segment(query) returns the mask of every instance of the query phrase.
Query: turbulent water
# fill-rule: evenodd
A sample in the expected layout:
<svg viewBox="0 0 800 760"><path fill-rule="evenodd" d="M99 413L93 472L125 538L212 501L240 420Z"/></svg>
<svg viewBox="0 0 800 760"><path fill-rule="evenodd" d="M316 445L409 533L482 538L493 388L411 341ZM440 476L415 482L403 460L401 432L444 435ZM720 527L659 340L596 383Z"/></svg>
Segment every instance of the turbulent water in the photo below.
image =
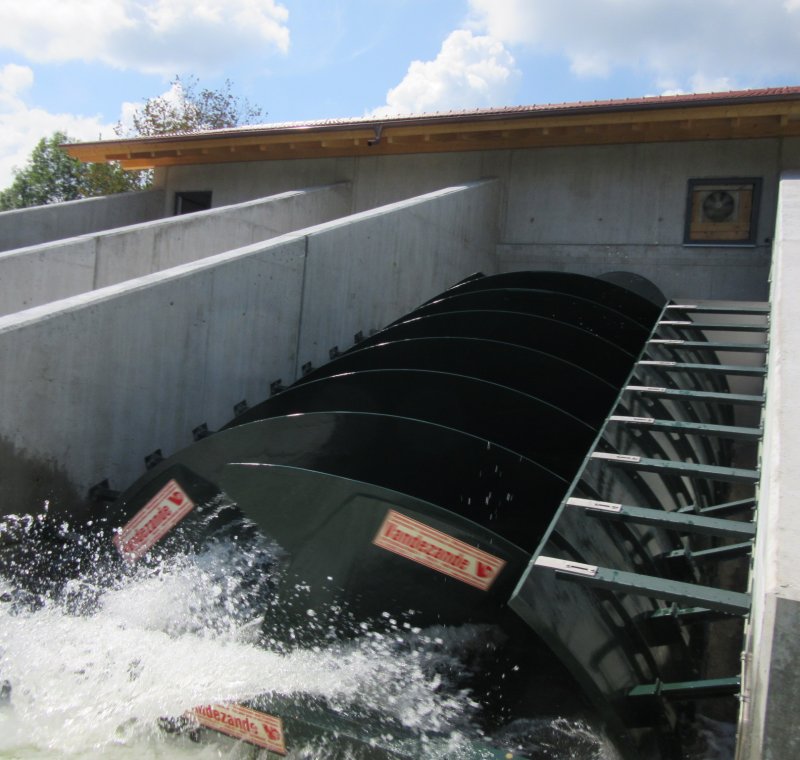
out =
<svg viewBox="0 0 800 760"><path fill-rule="evenodd" d="M468 689L454 688L447 675L460 672L465 655L492 633L479 627L420 630L396 620L378 630L363 622L359 638L312 649L287 651L271 646L262 634L261 613L244 602L255 571L275 565L275 548L263 543L242 556L233 544L223 542L200 554L184 554L109 578L87 569L68 585L35 593L20 588L25 569L18 565L0 579L0 681L7 685L0 699L0 758L252 758L258 753L253 747L225 740L195 743L190 736L165 733L161 718L179 715L196 705L249 699L268 691L275 695L301 694L343 716L381 714L387 725L393 723L420 740L421 756L459 759L470 740L480 735L474 720L477 707ZM505 747L525 746L530 757L558 760L616 760L617 755L605 738L582 722L550 715L541 719L516 721L504 729ZM12 519L0 525L0 539L11 534L17 546L29 539L34 550L25 562L42 550L28 534L32 524ZM324 759L346 757L329 747L317 745L293 750L292 758Z"/></svg>

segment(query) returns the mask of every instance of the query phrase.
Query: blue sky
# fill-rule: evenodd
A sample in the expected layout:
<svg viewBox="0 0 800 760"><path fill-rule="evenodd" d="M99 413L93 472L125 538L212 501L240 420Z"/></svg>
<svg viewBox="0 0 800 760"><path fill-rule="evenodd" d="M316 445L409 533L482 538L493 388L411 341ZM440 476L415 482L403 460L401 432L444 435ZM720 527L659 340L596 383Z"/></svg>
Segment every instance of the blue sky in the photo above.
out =
<svg viewBox="0 0 800 760"><path fill-rule="evenodd" d="M800 0L551 0L198 0L0 0L0 188L12 181L12 167L22 165L37 140L59 128L77 139L113 138L113 125L145 99L166 93L174 76L197 76L202 86L217 87L228 77L236 93L263 108L268 122L437 111L492 106L633 97L666 93L695 92L800 84Z"/></svg>

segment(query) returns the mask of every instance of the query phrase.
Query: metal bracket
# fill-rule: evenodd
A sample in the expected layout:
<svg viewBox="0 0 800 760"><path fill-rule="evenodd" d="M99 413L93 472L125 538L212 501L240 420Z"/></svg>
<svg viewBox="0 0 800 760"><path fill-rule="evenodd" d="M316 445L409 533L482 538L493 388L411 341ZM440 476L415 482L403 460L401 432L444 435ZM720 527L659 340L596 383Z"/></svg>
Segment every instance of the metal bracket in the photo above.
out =
<svg viewBox="0 0 800 760"><path fill-rule="evenodd" d="M116 500L120 493L120 491L111 488L109 480L106 478L89 488L88 495L89 500L93 502L110 502Z"/></svg>
<svg viewBox="0 0 800 760"><path fill-rule="evenodd" d="M212 433L208 428L207 423L201 423L192 430L192 435L193 441L198 441L210 436Z"/></svg>
<svg viewBox="0 0 800 760"><path fill-rule="evenodd" d="M622 509L622 505L617 503L579 498L577 497L571 497L565 502L567 506L579 507L589 510L611 513L619 513Z"/></svg>
<svg viewBox="0 0 800 760"><path fill-rule="evenodd" d="M687 549L680 549L669 552L663 555L663 558L667 560L685 559L696 560L714 560L718 561L746 555L752 552L753 545L752 540L741 543L731 544L712 548L694 551Z"/></svg>
<svg viewBox="0 0 800 760"><path fill-rule="evenodd" d="M596 575L598 570L597 566L546 556L539 555L533 564L538 567L543 567L555 570L559 572L577 575L587 577L592 577Z"/></svg>
<svg viewBox="0 0 800 760"><path fill-rule="evenodd" d="M146 470L152 469L165 459L161 450L162 449L157 449L145 456L144 461Z"/></svg>

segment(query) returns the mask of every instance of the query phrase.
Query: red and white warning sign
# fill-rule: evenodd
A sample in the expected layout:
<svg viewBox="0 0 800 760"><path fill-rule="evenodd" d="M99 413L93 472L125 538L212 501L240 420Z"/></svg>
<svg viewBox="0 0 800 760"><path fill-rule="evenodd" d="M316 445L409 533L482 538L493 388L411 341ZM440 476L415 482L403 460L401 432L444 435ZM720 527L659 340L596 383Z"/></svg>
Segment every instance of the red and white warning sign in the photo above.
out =
<svg viewBox="0 0 800 760"><path fill-rule="evenodd" d="M195 505L176 481L172 479L124 526L115 534L113 541L119 552L127 558L137 559L143 555L193 509Z"/></svg>
<svg viewBox="0 0 800 760"><path fill-rule="evenodd" d="M190 713L201 725L279 754L286 754L283 726L280 718L256 711L238 704L212 704L193 708Z"/></svg>
<svg viewBox="0 0 800 760"><path fill-rule="evenodd" d="M505 561L433 528L390 509L373 541L374 544L480 589L488 590L505 565Z"/></svg>

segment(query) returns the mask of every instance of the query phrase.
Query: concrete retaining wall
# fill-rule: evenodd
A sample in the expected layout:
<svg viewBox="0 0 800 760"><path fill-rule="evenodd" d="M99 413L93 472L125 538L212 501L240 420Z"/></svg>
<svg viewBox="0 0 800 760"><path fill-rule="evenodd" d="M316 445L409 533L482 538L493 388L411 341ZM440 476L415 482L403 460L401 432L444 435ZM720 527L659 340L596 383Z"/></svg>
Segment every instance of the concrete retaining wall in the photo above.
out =
<svg viewBox="0 0 800 760"><path fill-rule="evenodd" d="M490 176L500 179L501 199L499 266L504 271L525 268L566 269L591 275L621 268L650 277L670 297L766 300L779 173L788 168L800 169L800 138L564 147L395 156L274 161L174 167L164 170L164 186L169 199L180 190L213 189L215 199L226 203L315 182L346 180L353 184L353 211L360 211L453 184ZM763 178L757 245L750 247L720 246L683 246L688 180L694 178L751 176Z"/></svg>
<svg viewBox="0 0 800 760"><path fill-rule="evenodd" d="M0 318L0 508L4 511L36 511L45 497L65 506L84 495L88 487L107 476L115 487L124 487L143 471L143 457L158 447L167 455L191 442L191 430L204 421L214 430L232 418L232 406L244 398L254 405L268 395L271 380L293 381L304 362L322 363L332 346L350 347L354 333L380 327L477 269L492 272L498 204L497 183L485 181L448 189L331 222L88 293Z"/></svg>
<svg viewBox="0 0 800 760"><path fill-rule="evenodd" d="M744 694L737 760L783 760L800 756L800 733L797 729L797 716L800 712L800 565L798 558L800 543L800 425L796 422L800 403L800 302L797 295L800 290L800 173L785 176L781 179L771 290L772 312L767 388L761 468L762 474L757 522L757 535L753 560L753 603L746 644Z"/></svg>
<svg viewBox="0 0 800 760"><path fill-rule="evenodd" d="M155 190L120 194L10 211L0 212L0 251L13 249L156 219L162 217L166 198L162 189Z"/></svg>
<svg viewBox="0 0 800 760"><path fill-rule="evenodd" d="M271 238L289 231L338 218L348 213L351 205L349 185L337 185L298 190L230 206L134 225L17 250L0 254L0 314L10 313L159 271L228 250Z"/></svg>

